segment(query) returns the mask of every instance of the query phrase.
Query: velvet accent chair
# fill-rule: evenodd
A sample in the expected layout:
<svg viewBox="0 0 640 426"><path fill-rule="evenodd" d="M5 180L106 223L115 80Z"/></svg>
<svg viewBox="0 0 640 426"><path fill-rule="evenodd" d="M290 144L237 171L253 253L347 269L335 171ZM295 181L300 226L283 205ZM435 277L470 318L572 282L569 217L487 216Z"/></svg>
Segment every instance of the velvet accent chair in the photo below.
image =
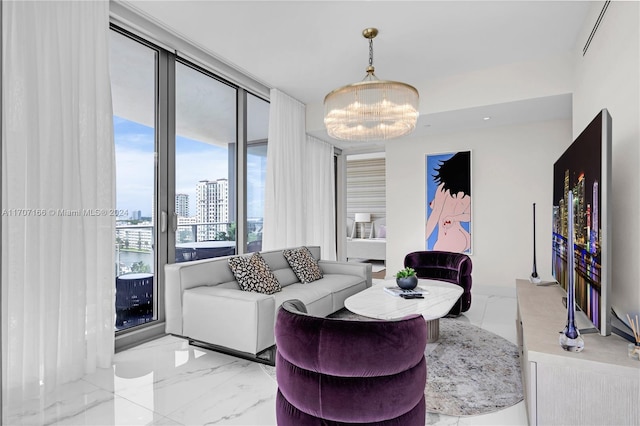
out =
<svg viewBox="0 0 640 426"><path fill-rule="evenodd" d="M278 312L275 326L276 354L276 374L278 386L276 401L276 416L278 426L347 425L352 424L412 426L425 424L426 409L425 404L426 364L424 353L427 335L426 323L422 316L416 315L393 321L363 321L315 317L307 314L302 301L285 301Z"/></svg>
<svg viewBox="0 0 640 426"><path fill-rule="evenodd" d="M463 293L460 298L452 308L447 316L459 316L461 313L469 310L471 304L472 270L472 262L469 256L459 253L440 251L416 251L406 255L404 261L404 266L414 268L419 278L431 279L443 281L459 285L463 288Z"/></svg>

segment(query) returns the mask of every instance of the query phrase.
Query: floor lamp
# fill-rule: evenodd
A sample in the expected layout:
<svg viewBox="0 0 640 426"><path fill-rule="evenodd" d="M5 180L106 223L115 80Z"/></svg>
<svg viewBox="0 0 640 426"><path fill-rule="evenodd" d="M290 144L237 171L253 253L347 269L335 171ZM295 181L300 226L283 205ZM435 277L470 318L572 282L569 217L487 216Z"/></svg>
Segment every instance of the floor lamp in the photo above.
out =
<svg viewBox="0 0 640 426"><path fill-rule="evenodd" d="M360 227L360 239L364 238L364 223L368 223L371 222L371 214L369 213L355 213L355 217L354 222L357 224L361 224Z"/></svg>

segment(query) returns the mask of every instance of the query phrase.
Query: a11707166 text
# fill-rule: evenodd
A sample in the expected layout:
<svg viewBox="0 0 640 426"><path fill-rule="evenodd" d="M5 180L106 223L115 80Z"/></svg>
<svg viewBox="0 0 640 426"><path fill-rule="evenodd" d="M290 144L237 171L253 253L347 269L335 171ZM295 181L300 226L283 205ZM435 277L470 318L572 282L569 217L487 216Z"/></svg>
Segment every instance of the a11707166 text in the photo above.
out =
<svg viewBox="0 0 640 426"><path fill-rule="evenodd" d="M78 209L48 208L49 209L37 208L9 208L1 210L1 216L29 217L44 217L48 216L53 217L71 217L75 216L82 217L93 216L97 217L102 216L125 217L129 216L128 210L122 209L94 208L96 209Z"/></svg>

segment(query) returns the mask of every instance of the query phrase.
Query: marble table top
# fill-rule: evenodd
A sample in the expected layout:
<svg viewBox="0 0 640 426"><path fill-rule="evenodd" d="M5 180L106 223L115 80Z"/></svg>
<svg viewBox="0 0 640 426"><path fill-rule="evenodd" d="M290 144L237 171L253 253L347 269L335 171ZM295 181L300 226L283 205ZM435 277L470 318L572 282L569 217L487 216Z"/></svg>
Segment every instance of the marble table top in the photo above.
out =
<svg viewBox="0 0 640 426"><path fill-rule="evenodd" d="M423 299L407 299L387 293L383 287L396 287L395 280L386 280L375 284L371 287L350 297L345 300L345 307L351 312L371 318L382 319L398 319L411 314L421 314L427 320L432 320L440 318L446 315L463 293L463 288L457 285L441 281L424 279L419 279L418 286L427 291Z"/></svg>

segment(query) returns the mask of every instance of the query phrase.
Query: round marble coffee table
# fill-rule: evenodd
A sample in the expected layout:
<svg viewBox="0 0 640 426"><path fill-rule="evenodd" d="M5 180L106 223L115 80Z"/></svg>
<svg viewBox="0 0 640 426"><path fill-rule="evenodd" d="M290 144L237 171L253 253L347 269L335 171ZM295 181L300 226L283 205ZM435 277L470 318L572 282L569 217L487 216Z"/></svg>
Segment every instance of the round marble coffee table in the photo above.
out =
<svg viewBox="0 0 640 426"><path fill-rule="evenodd" d="M363 291L351 296L345 300L345 307L350 311L356 314L372 318L389 320L394 319L399 319L411 314L421 314L427 322L429 343L437 341L439 337L439 319L447 314L463 293L463 288L457 285L441 281L424 279L420 279L417 286L427 291L423 299L407 299L389 294L383 288L396 286L394 280L387 280L383 282L377 283Z"/></svg>

